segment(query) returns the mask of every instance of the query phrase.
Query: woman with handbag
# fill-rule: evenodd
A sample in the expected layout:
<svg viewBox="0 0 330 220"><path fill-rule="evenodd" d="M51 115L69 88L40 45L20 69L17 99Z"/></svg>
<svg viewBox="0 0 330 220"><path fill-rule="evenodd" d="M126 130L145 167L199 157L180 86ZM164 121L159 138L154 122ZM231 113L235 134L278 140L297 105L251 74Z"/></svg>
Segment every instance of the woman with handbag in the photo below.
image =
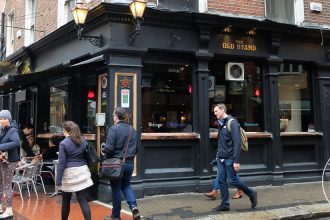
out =
<svg viewBox="0 0 330 220"><path fill-rule="evenodd" d="M16 123L12 118L11 113L7 110L0 110L0 126L1 124L0 133L0 152L7 152L7 162L3 161L0 162L0 198L3 198L3 201L0 200L0 219L12 219L13 217L12 203L13 199L12 179L19 160L20 160L18 151L20 147L20 139L16 124ZM5 212L3 212L3 207L2 201L6 207Z"/></svg>
<svg viewBox="0 0 330 220"><path fill-rule="evenodd" d="M91 213L90 208L88 204L87 197L87 188L94 184L91 179L91 174L87 165L85 157L85 149L87 142L82 138L80 130L78 125L71 121L66 121L63 125L63 131L65 138L64 140L60 142L59 149L59 156L57 169L56 184L62 191L62 208L61 212L62 220L67 220L70 212L70 204L72 192L75 192L85 220L91 220Z"/></svg>
<svg viewBox="0 0 330 220"><path fill-rule="evenodd" d="M136 197L131 187L131 178L133 173L134 167L134 158L138 151L137 142L137 133L135 129L131 126L130 126L126 120L128 118L128 114L124 108L118 107L113 113L113 119L115 124L109 128L107 136L105 151L105 158L119 158L124 162L123 167L123 173L121 178L117 179L110 179L110 183L112 191L112 203L113 207L111 215L104 218L104 220L120 220L121 202L121 191L124 195L127 203L132 212L133 218L135 220L139 220L140 218L139 211L137 207Z"/></svg>

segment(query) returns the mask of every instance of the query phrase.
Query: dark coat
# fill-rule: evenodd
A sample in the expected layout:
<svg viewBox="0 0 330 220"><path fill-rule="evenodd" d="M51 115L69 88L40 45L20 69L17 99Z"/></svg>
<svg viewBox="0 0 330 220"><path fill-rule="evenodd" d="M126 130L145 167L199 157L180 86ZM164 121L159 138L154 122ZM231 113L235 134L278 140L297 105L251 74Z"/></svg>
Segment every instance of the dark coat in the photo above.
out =
<svg viewBox="0 0 330 220"><path fill-rule="evenodd" d="M132 129L131 132L131 136L128 147L127 154L126 158L133 160L138 151L137 140L137 133L135 129L126 122L124 121L119 121L118 123L110 127L108 133L106 142L105 153L105 157L108 158L113 158L111 157L119 158L123 158L124 154L124 149L126 146L127 141L129 134L130 129Z"/></svg>
<svg viewBox="0 0 330 220"><path fill-rule="evenodd" d="M236 119L231 122L231 132L228 131L227 124L229 119L234 117L228 116L228 117L222 120L221 121L221 125L218 132L218 141L217 156L221 159L231 159L235 162L233 163L238 163L240 158L240 147L241 143L240 134L240 127L238 122Z"/></svg>
<svg viewBox="0 0 330 220"><path fill-rule="evenodd" d="M0 134L0 151L4 152L8 152L8 161L11 162L15 162L20 160L19 156L20 140L19 134L18 131L16 124L17 123L13 120L8 127L1 129Z"/></svg>

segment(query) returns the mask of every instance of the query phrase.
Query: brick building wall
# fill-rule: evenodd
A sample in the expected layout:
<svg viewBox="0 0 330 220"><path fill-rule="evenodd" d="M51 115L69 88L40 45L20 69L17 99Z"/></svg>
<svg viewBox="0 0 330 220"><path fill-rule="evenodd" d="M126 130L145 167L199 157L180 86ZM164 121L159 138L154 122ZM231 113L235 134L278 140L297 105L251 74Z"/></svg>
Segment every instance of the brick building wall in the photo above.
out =
<svg viewBox="0 0 330 220"><path fill-rule="evenodd" d="M211 12L238 14L252 16L264 17L265 15L264 0L209 0L208 3L208 11Z"/></svg>
<svg viewBox="0 0 330 220"><path fill-rule="evenodd" d="M312 0L305 0L304 3L305 21L307 23L314 23L321 24L330 25L330 1L328 0L316 0L318 1ZM322 5L322 12L314 12L310 10L310 2L314 2L321 3Z"/></svg>
<svg viewBox="0 0 330 220"><path fill-rule="evenodd" d="M14 52L18 50L24 46L25 18L33 16L35 17L35 29L34 36L35 42L39 40L43 37L52 32L56 29L57 15L57 1L41 0L36 0L36 11L35 15L25 15L25 6L26 0L8 0L5 11L7 21L9 14L14 13L15 26L14 33ZM21 32L20 36L19 37L18 32Z"/></svg>

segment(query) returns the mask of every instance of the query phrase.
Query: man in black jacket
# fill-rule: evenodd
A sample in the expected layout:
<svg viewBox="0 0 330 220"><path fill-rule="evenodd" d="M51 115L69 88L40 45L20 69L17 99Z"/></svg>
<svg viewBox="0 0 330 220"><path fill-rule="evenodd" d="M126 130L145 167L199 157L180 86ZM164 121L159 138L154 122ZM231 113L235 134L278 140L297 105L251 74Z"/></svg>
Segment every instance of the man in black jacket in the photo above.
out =
<svg viewBox="0 0 330 220"><path fill-rule="evenodd" d="M127 123L128 114L124 108L118 107L113 113L113 119L115 124L109 128L106 141L105 154L106 158L118 158L123 159L125 156L125 160L123 176L121 179L115 180L110 180L110 183L112 191L112 201L113 207L111 216L106 216L103 220L120 220L121 202L121 192L123 193L128 204L132 212L134 220L139 220L140 218L139 210L138 209L135 195L131 187L131 178L133 173L134 167L134 158L138 151L137 138L137 133L135 129ZM127 151L126 156L124 152L126 146L128 146Z"/></svg>
<svg viewBox="0 0 330 220"><path fill-rule="evenodd" d="M217 177L220 185L221 199L221 204L213 209L213 211L230 211L229 195L227 181L232 185L237 188L241 189L245 194L249 196L251 203L251 208L254 209L257 204L257 193L251 189L246 186L238 177L237 173L240 169L240 165L239 161L240 157L240 147L241 143L240 134L240 127L238 121L234 119L231 123L231 132L227 128L227 124L228 120L233 117L226 114L226 106L223 104L217 104L214 108L214 114L219 121L221 125L218 132L218 145L216 158L217 162Z"/></svg>

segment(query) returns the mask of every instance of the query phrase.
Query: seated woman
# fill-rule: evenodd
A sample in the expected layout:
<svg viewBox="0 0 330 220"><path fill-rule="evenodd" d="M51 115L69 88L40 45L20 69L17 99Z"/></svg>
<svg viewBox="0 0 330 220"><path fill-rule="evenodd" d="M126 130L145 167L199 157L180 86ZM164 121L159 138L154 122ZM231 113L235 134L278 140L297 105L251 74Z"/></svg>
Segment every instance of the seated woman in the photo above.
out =
<svg viewBox="0 0 330 220"><path fill-rule="evenodd" d="M40 155L40 147L39 145L35 143L35 139L33 135L32 134L28 136L27 139L29 148L32 150L33 154L33 156L37 156Z"/></svg>

